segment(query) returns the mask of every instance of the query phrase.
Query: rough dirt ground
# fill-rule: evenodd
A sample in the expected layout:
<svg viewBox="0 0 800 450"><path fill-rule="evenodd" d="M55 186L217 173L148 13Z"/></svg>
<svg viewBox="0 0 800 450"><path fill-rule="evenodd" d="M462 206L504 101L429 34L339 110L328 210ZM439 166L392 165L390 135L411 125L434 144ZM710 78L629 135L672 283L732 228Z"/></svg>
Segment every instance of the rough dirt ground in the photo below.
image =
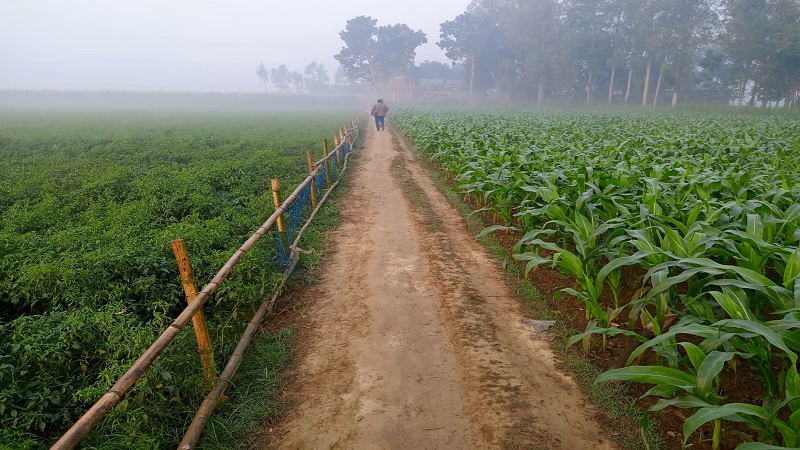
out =
<svg viewBox="0 0 800 450"><path fill-rule="evenodd" d="M278 449L602 449L617 447L593 419L594 411L572 379L557 370L555 358L545 337L524 323L519 304L513 299L497 264L467 230L463 219L434 185L428 175L393 129L377 132L370 128L350 182L349 192L340 204L341 224L329 237L333 247L320 271L320 282L300 294L311 303L304 309L300 355L291 371L286 396L291 406L286 419L273 430L268 447Z"/></svg>

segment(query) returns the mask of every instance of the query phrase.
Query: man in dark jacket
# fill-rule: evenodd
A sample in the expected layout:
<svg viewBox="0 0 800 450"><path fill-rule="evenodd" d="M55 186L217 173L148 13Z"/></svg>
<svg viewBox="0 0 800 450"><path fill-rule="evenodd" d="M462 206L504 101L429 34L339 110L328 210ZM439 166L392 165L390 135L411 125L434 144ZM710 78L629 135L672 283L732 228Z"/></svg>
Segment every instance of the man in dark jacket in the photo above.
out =
<svg viewBox="0 0 800 450"><path fill-rule="evenodd" d="M377 131L385 130L384 124L384 120L389 108L383 101L383 99L378 99L376 104L374 104L371 111L371 115L375 117L375 122Z"/></svg>

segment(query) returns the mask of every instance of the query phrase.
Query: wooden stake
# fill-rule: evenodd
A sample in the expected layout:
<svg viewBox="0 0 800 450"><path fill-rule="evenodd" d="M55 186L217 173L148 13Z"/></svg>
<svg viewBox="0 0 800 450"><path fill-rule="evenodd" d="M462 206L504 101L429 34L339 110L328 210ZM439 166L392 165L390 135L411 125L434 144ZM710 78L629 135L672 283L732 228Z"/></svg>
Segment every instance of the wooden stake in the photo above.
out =
<svg viewBox="0 0 800 450"><path fill-rule="evenodd" d="M312 179L311 184L311 196L312 208L316 208L317 204L316 191L316 183L314 179ZM306 153L309 170L311 172L313 172L314 168L313 160L312 156L311 151L307 151Z"/></svg>
<svg viewBox="0 0 800 450"><path fill-rule="evenodd" d="M211 385L215 384L217 375L214 361L213 350L209 337L202 309L199 309L192 317L192 321L196 336L198 349L203 369L204 375ZM198 294L196 283L189 257L183 239L177 239L170 242L176 259L180 274L181 280L187 303L190 304L194 302Z"/></svg>
<svg viewBox="0 0 800 450"><path fill-rule="evenodd" d="M341 161L341 155L338 138L337 137L335 133L333 137L334 142L334 146L336 153L335 159L336 159L337 168L341 166L342 162Z"/></svg>
<svg viewBox="0 0 800 450"><path fill-rule="evenodd" d="M326 170L325 172L326 186L330 186L330 179L329 170L330 172L329 165L329 161L327 157L328 155L328 142L327 138L323 140L323 151L325 159L325 166Z"/></svg>
<svg viewBox="0 0 800 450"><path fill-rule="evenodd" d="M286 254L290 253L289 252L289 248L286 233L285 225L284 220L282 212L278 217L276 222L278 230L279 236L280 241ZM273 201L275 209L278 210L281 205L280 191L280 187L278 179L271 179L271 187L273 195Z"/></svg>
<svg viewBox="0 0 800 450"><path fill-rule="evenodd" d="M193 317L202 308L205 303L258 240L266 234L275 223L282 209L272 214L232 255L197 295L193 303L188 305L162 333L101 398L84 413L73 425L50 449L54 450L64 450L73 449L123 397L148 369ZM285 200L290 203L297 199L313 177L309 175ZM325 196L320 202L324 203Z"/></svg>

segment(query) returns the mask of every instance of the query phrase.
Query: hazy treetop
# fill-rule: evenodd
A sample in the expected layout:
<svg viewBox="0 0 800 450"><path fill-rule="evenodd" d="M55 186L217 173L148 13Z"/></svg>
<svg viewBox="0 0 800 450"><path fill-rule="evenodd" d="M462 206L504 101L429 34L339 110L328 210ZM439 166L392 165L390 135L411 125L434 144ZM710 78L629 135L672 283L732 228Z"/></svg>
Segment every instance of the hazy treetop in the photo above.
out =
<svg viewBox="0 0 800 450"><path fill-rule="evenodd" d="M268 2L261 0L140 0L133 2L110 2L106 0L2 0L0 4L0 89L83 89L128 90L241 91L258 91L263 88L253 73L259 62L271 68L283 64L301 72L311 60L324 64L332 71L338 66L333 57L343 46L338 34L344 27L347 20L358 15L370 15L383 24L404 23L427 34L429 42L417 50L417 61L430 60L448 61L443 52L434 44L439 34L439 23L453 18L466 8L469 0L450 0L442 2L412 0L376 2L347 0L340 1L320 0Z"/></svg>

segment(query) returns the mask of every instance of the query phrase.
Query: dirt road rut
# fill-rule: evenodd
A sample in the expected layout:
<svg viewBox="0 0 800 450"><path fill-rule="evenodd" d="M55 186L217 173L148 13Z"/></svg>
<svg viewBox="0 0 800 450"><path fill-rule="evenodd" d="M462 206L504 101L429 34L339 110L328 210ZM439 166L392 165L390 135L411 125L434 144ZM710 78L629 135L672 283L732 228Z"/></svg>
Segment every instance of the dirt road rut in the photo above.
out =
<svg viewBox="0 0 800 450"><path fill-rule="evenodd" d="M320 272L320 283L301 293L310 303L305 312L302 352L290 375L292 382L286 392L291 405L287 418L273 431L269 447L277 449L611 449L616 447L593 419L594 412L572 380L558 371L549 344L522 320L519 303L512 298L497 264L465 229L464 221L433 184L423 168L393 130L379 132L369 131L345 199L341 203L341 224L330 236L333 248Z"/></svg>

